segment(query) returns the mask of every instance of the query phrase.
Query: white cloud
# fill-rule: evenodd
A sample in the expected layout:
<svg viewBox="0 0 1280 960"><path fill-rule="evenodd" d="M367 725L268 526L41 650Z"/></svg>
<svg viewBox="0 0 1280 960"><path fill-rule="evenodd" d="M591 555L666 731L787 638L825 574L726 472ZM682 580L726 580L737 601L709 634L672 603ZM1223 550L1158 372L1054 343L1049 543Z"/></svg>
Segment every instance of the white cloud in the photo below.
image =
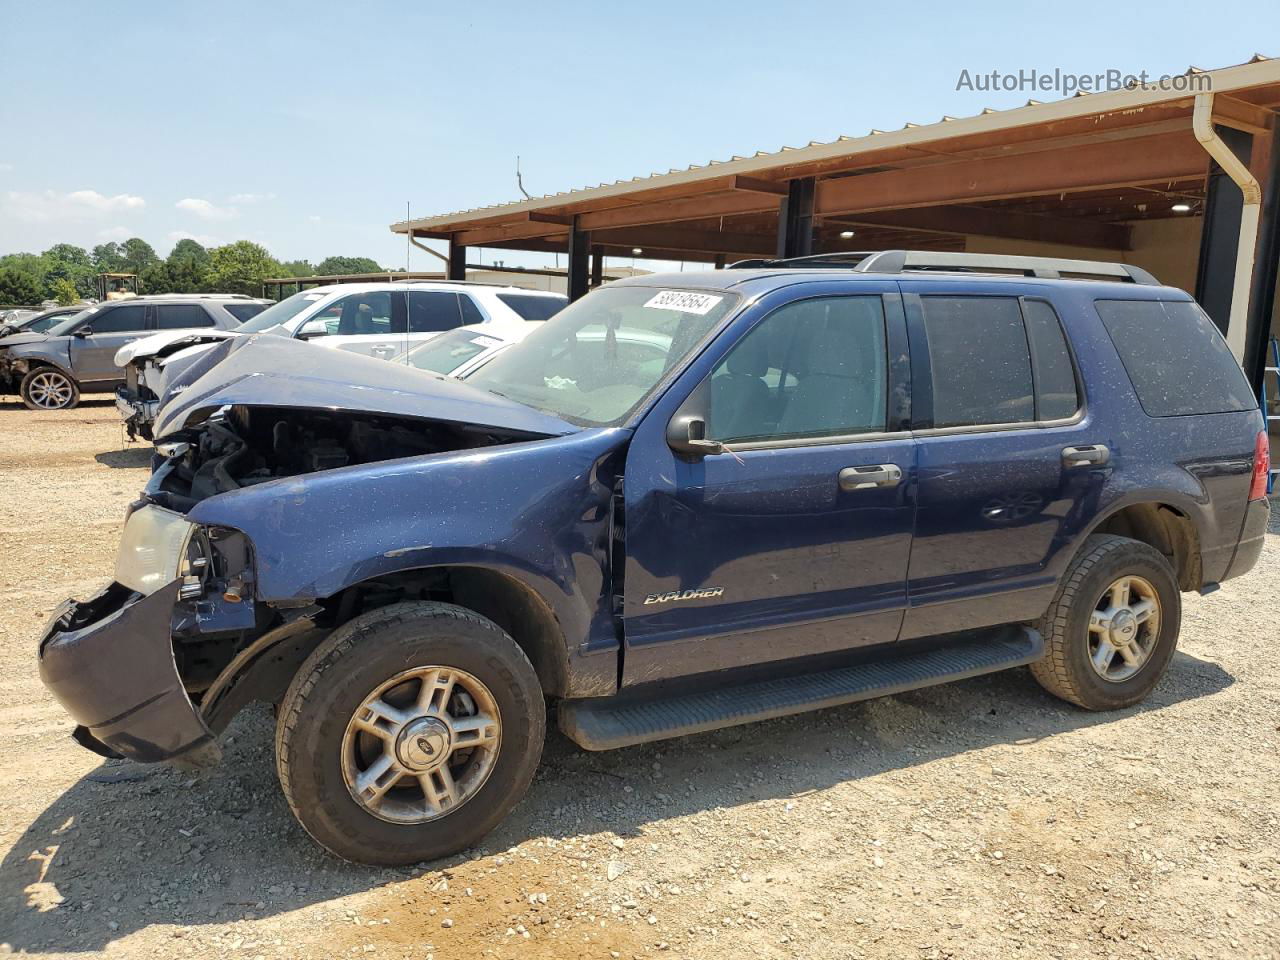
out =
<svg viewBox="0 0 1280 960"><path fill-rule="evenodd" d="M7 191L0 206L9 215L23 222L38 223L88 219L114 213L142 209L145 205L143 198L128 194L106 196L94 190L79 190L64 194L51 190L39 192Z"/></svg>
<svg viewBox="0 0 1280 960"><path fill-rule="evenodd" d="M276 197L276 193L270 193L260 194L254 193L240 193L229 196L228 202L232 204L238 204L247 205L262 202L273 201Z"/></svg>
<svg viewBox="0 0 1280 960"><path fill-rule="evenodd" d="M96 236L99 240L106 241L121 241L129 239L136 235L135 231L123 226L115 226L99 230Z"/></svg>
<svg viewBox="0 0 1280 960"><path fill-rule="evenodd" d="M320 223L322 219L319 215L312 215L308 217L309 221L313 223Z"/></svg>
<svg viewBox="0 0 1280 960"><path fill-rule="evenodd" d="M197 198L184 198L175 204L176 208L192 214L204 220L216 221L232 219L238 215L238 211L232 207L220 207L205 199Z"/></svg>
<svg viewBox="0 0 1280 960"><path fill-rule="evenodd" d="M0 173L8 173L14 171L14 165L10 163L0 163Z"/></svg>

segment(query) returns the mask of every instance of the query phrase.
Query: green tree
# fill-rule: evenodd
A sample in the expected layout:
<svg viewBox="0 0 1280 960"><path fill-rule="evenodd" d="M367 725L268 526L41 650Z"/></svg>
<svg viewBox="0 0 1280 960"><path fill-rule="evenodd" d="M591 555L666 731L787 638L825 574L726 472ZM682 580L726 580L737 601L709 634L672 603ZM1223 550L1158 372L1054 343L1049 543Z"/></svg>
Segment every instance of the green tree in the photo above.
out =
<svg viewBox="0 0 1280 960"><path fill-rule="evenodd" d="M8 264L0 264L0 303L8 305L35 305L41 302L44 297L42 278L39 273L18 265Z"/></svg>
<svg viewBox="0 0 1280 960"><path fill-rule="evenodd" d="M112 241L95 246L91 252L92 267L95 273L106 272L119 272L124 265L124 258L122 249L119 243Z"/></svg>
<svg viewBox="0 0 1280 960"><path fill-rule="evenodd" d="M168 285L167 289L173 292L191 293L206 291L211 257L207 249L193 239L185 238L178 241L166 259L164 265Z"/></svg>
<svg viewBox="0 0 1280 960"><path fill-rule="evenodd" d="M282 277L307 277L316 275L316 269L308 260L294 260L281 263L280 268Z"/></svg>
<svg viewBox="0 0 1280 960"><path fill-rule="evenodd" d="M330 256L316 266L316 275L320 276L364 273L385 272L383 268L373 259L365 257L354 257Z"/></svg>
<svg viewBox="0 0 1280 960"><path fill-rule="evenodd" d="M41 256L44 263L44 284L47 294L56 299L61 295L62 289L61 281L68 281L77 292L79 298L92 296L95 289L93 264L89 253L83 248L70 244L60 243L45 251Z"/></svg>
<svg viewBox="0 0 1280 960"><path fill-rule="evenodd" d="M134 237L127 240L121 245L122 270L133 273L140 274L148 267L160 262L160 259L151 245L142 239Z"/></svg>
<svg viewBox="0 0 1280 960"><path fill-rule="evenodd" d="M209 292L238 293L260 296L262 292L262 281L280 273L280 264L260 245L247 241L239 241L210 250L210 260L207 282Z"/></svg>
<svg viewBox="0 0 1280 960"><path fill-rule="evenodd" d="M65 277L54 279L52 286L52 295L59 305L68 306L75 304L81 299L80 294L75 285L71 280Z"/></svg>

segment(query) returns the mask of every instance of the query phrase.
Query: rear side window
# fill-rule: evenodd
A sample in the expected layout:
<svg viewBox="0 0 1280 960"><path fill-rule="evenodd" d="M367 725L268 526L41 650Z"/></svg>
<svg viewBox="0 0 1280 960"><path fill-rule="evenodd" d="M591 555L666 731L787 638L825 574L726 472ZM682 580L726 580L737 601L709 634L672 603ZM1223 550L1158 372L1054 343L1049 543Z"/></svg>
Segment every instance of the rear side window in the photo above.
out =
<svg viewBox="0 0 1280 960"><path fill-rule="evenodd" d="M1133 301L1101 300L1095 305L1113 342L1145 412L1152 418L1250 410L1258 404L1242 371L1215 326L1195 303L1187 301Z"/></svg>
<svg viewBox="0 0 1280 960"><path fill-rule="evenodd" d="M567 301L558 297L542 296L533 296L514 294L497 294L498 299L526 321L544 321L553 316L567 305Z"/></svg>
<svg viewBox="0 0 1280 960"><path fill-rule="evenodd" d="M180 329L213 326L214 322L212 317L198 304L161 304L156 307L157 329L161 330Z"/></svg>
<svg viewBox="0 0 1280 960"><path fill-rule="evenodd" d="M463 325L470 325L484 323L485 317L470 296L465 294L458 294L461 311Z"/></svg>
<svg viewBox="0 0 1280 960"><path fill-rule="evenodd" d="M462 322L457 294L449 291L410 291L408 295L409 331L413 333L438 332L457 328Z"/></svg>
<svg viewBox="0 0 1280 960"><path fill-rule="evenodd" d="M951 427L1030 422L1036 419L1030 351L1017 298L951 297L922 296L921 300L932 374L934 427Z"/></svg>
<svg viewBox="0 0 1280 960"><path fill-rule="evenodd" d="M146 306L141 304L131 304L103 311L91 318L88 324L95 334L122 332L133 332L145 330L145 320Z"/></svg>
<svg viewBox="0 0 1280 960"><path fill-rule="evenodd" d="M244 303L240 304L224 303L222 307L237 320L242 323L256 316L265 309L266 305L254 303Z"/></svg>

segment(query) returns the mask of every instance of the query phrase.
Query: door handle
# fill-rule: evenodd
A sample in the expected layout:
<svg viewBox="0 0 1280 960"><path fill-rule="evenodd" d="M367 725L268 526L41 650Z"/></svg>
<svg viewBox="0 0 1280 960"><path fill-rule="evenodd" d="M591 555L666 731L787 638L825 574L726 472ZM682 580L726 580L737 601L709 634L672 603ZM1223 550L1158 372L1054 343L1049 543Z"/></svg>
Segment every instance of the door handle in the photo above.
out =
<svg viewBox="0 0 1280 960"><path fill-rule="evenodd" d="M894 487L901 481L902 475L901 468L893 464L875 464L848 467L839 471L838 478L840 489L844 491L852 491L882 487Z"/></svg>
<svg viewBox="0 0 1280 960"><path fill-rule="evenodd" d="M1090 445L1074 446L1067 447L1062 450L1062 461L1065 468L1077 468L1102 465L1107 463L1109 459L1109 449L1103 444L1091 444Z"/></svg>

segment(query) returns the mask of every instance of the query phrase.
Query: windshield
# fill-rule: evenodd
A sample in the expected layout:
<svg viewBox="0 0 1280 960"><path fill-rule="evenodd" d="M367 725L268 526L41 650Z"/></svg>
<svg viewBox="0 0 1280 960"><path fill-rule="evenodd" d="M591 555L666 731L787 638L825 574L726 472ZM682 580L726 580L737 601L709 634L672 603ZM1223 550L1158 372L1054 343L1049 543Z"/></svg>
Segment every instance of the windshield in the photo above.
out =
<svg viewBox="0 0 1280 960"><path fill-rule="evenodd" d="M670 290L636 286L610 286L599 289L565 308L519 343L498 352L494 359L466 379L468 383L584 426L601 426L621 424L652 392L660 380L705 338L738 302L737 296L721 292Z"/></svg>
<svg viewBox="0 0 1280 960"><path fill-rule="evenodd" d="M406 359L409 364L420 369L442 374L449 374L467 361L488 349L503 344L503 340L484 334L473 327L456 329L436 336L409 351Z"/></svg>
<svg viewBox="0 0 1280 960"><path fill-rule="evenodd" d="M329 296L329 291L313 291L299 292L269 307L235 329L239 333L259 333L283 324L319 301Z"/></svg>
<svg viewBox="0 0 1280 960"><path fill-rule="evenodd" d="M59 336L67 334L87 318L98 310L98 306L93 306L63 319L48 329L47 333L51 336Z"/></svg>

